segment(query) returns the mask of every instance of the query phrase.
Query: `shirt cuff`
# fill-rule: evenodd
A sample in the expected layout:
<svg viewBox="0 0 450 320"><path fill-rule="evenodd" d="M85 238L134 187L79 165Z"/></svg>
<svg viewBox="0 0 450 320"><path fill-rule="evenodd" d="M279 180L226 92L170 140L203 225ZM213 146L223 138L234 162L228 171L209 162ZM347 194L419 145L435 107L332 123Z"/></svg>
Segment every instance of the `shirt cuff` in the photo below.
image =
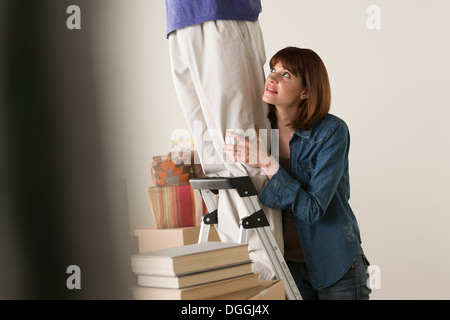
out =
<svg viewBox="0 0 450 320"><path fill-rule="evenodd" d="M258 197L262 204L268 207L278 209L282 208L276 208L275 205L278 201L277 201L282 195L289 183L293 178L289 175L287 171L280 166L278 170L268 181L262 190Z"/></svg>

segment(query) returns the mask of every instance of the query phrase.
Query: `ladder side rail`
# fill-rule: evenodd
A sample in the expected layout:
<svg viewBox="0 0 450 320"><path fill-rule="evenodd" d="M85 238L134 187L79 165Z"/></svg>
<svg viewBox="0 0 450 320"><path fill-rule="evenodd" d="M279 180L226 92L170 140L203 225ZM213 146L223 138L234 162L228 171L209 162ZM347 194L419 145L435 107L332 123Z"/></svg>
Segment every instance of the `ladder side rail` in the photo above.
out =
<svg viewBox="0 0 450 320"><path fill-rule="evenodd" d="M292 300L302 300L301 295L274 237L270 229L268 221L257 199L257 192L250 178L251 177L237 177L233 178L212 178L190 179L191 186L195 189L201 189L209 214L213 215L217 219L217 197L213 198L211 194L215 195L209 190L226 189L235 189L243 200L249 215L241 220L241 226L239 240L240 243L246 243L248 239L248 229L254 228L259 236L273 266L278 279L283 280L287 299ZM203 218L199 237L199 241L207 241L210 223L204 220L210 217ZM217 225L217 220L214 221Z"/></svg>
<svg viewBox="0 0 450 320"><path fill-rule="evenodd" d="M256 196L251 196L249 197L243 198L245 204L250 215L242 220L241 227L246 228L254 228L256 231L266 251L273 266L278 279L284 280L286 295L289 300L303 300L294 279L289 269L274 237L270 229L268 220L260 206Z"/></svg>
<svg viewBox="0 0 450 320"><path fill-rule="evenodd" d="M207 208L209 212L202 217L199 235L198 239L198 243L207 242L209 237L211 223L215 226L217 231L217 214L218 200L216 194L211 190L205 189L201 189L200 192Z"/></svg>
<svg viewBox="0 0 450 320"><path fill-rule="evenodd" d="M302 298L294 279L275 240L271 231L269 227L260 227L255 229L259 236L274 268L278 279L281 279L285 285L285 293L288 300L302 300Z"/></svg>

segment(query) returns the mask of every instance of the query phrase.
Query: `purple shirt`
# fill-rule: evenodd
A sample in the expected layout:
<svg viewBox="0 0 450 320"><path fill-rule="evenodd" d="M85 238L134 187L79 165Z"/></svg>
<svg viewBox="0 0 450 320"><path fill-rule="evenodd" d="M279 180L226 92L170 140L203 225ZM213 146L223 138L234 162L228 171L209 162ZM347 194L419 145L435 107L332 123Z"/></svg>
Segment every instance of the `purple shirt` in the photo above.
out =
<svg viewBox="0 0 450 320"><path fill-rule="evenodd" d="M185 27L198 24L209 21L216 20L232 20L257 21L259 15L262 9L260 0L165 0L166 8L167 36L173 31Z"/></svg>

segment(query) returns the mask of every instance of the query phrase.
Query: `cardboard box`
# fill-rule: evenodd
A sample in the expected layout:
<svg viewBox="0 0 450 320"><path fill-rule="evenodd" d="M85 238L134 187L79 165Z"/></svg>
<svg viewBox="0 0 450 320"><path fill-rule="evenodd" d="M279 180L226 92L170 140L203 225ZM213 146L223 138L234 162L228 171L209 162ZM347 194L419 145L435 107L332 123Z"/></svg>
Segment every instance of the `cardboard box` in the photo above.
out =
<svg viewBox="0 0 450 320"><path fill-rule="evenodd" d="M180 246L197 243L201 226L195 226L193 227L158 229L153 228L139 229L135 229L135 234L138 238L138 247L139 253L163 249ZM215 227L211 226L209 234L209 241L220 241L220 240Z"/></svg>
<svg viewBox="0 0 450 320"><path fill-rule="evenodd" d="M260 280L260 285L249 289L239 291L232 293L211 298L211 300L285 300L285 292L284 285L282 280Z"/></svg>

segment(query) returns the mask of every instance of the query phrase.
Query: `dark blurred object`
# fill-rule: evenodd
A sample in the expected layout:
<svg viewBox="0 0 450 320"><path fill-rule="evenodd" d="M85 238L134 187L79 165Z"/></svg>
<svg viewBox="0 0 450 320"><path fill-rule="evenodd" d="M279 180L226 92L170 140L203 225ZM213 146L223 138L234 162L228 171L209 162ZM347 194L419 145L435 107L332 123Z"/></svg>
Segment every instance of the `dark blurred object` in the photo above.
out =
<svg viewBox="0 0 450 320"><path fill-rule="evenodd" d="M92 58L91 39L98 1L66 1L54 0L32 1L0 1L0 209L0 299L129 299L129 291L126 285L126 263L130 257L117 236L123 231L117 223L121 214L110 202L100 135L100 120ZM66 25L68 5L77 4L81 9L81 30L69 30ZM66 271L70 265L77 265L81 271L81 289L68 289L66 282L70 275Z"/></svg>

